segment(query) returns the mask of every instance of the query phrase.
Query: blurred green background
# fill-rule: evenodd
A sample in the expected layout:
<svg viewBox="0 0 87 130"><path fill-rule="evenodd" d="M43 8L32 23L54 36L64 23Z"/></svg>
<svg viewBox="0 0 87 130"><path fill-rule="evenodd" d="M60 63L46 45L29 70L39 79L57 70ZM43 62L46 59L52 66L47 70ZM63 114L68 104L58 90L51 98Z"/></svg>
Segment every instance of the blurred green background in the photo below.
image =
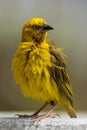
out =
<svg viewBox="0 0 87 130"><path fill-rule="evenodd" d="M74 93L74 104L76 109L78 110L82 110L86 111L87 109L87 67L87 15L87 1L85 0L32 0L4 0L0 0L0 109L1 111L6 110L8 111L13 110L33 110L38 108L43 102L38 102L29 98L24 98L16 84L13 78L11 71L11 67L12 59L18 44L21 40L22 27L25 21L32 17L42 17L46 19L47 23L54 27L55 29L49 33L48 37L53 40L57 43L64 48L64 53L68 56L67 61L68 59L68 66L67 64L68 70L70 75Z"/></svg>

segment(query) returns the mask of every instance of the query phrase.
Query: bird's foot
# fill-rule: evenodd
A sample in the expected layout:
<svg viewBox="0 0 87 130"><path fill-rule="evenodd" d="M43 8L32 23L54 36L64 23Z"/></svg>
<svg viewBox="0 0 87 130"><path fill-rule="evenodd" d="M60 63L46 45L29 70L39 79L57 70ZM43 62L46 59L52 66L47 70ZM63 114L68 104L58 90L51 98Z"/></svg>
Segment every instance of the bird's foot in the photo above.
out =
<svg viewBox="0 0 87 130"><path fill-rule="evenodd" d="M26 115L26 114L23 115L19 114L14 115L17 116L19 118L37 118L38 115L33 115L35 114L30 115Z"/></svg>
<svg viewBox="0 0 87 130"><path fill-rule="evenodd" d="M52 118L61 117L59 116L61 115L57 114L50 113L49 112L43 115L39 115L36 117L34 117L33 121L32 119L32 123L38 122L42 120L42 119L49 118L49 117Z"/></svg>
<svg viewBox="0 0 87 130"><path fill-rule="evenodd" d="M42 115L38 116L33 119L33 122L37 122L45 118L52 117L50 118L60 117L60 115L58 114L52 114L52 113L55 109L57 106L57 104L55 104L49 112L44 115Z"/></svg>
<svg viewBox="0 0 87 130"><path fill-rule="evenodd" d="M45 102L41 108L31 115L27 115L23 114L25 115L18 114L14 115L20 118L37 118L40 111L49 104L49 102Z"/></svg>

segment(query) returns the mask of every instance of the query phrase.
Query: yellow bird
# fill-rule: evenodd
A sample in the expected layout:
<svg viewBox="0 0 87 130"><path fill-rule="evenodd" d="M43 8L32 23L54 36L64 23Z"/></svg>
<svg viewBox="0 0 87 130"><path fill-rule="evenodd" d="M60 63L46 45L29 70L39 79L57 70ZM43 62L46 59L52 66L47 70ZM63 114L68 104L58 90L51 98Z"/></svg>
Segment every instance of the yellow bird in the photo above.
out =
<svg viewBox="0 0 87 130"><path fill-rule="evenodd" d="M65 57L62 51L62 48L58 47L53 41L47 39L47 35L48 31L53 30L53 27L49 26L44 19L40 18L32 18L26 22L23 27L22 37L22 41L19 44L16 52L13 59L12 66L12 71L17 84L20 86L22 92L25 97L31 97L37 99L37 100L42 99L45 103L42 107L33 114L30 116L37 116L40 111L47 105L50 104L53 106L50 112L58 105L56 104L62 104L66 109L66 110L70 116L71 117L76 117L76 114L73 105L73 94L72 89L70 83L70 79L66 69L66 64Z"/></svg>

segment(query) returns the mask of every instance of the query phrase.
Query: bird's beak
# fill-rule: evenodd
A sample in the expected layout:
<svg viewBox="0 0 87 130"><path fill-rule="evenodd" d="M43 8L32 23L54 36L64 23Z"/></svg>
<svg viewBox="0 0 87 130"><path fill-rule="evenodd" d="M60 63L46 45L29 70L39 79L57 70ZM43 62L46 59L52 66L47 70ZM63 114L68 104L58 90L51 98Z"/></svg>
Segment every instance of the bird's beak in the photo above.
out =
<svg viewBox="0 0 87 130"><path fill-rule="evenodd" d="M47 30L47 31L55 29L49 25L45 24L43 27L43 30Z"/></svg>

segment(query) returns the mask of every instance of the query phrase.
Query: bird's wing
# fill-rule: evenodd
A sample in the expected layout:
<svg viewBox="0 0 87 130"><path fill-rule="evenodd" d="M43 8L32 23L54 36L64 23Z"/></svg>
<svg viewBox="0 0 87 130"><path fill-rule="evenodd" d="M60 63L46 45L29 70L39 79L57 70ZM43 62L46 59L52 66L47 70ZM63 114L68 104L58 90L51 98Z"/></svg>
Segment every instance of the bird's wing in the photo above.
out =
<svg viewBox="0 0 87 130"><path fill-rule="evenodd" d="M67 72L65 62L66 64L65 59L65 57L63 53L62 52L62 48L58 47L54 42L50 41L48 42L51 56L52 67L48 67L48 68L51 78L52 79L54 80L59 88L60 94L68 99L68 100L73 107L73 103L72 99L73 101L72 97L73 99L72 89L70 83L70 81L69 76Z"/></svg>

